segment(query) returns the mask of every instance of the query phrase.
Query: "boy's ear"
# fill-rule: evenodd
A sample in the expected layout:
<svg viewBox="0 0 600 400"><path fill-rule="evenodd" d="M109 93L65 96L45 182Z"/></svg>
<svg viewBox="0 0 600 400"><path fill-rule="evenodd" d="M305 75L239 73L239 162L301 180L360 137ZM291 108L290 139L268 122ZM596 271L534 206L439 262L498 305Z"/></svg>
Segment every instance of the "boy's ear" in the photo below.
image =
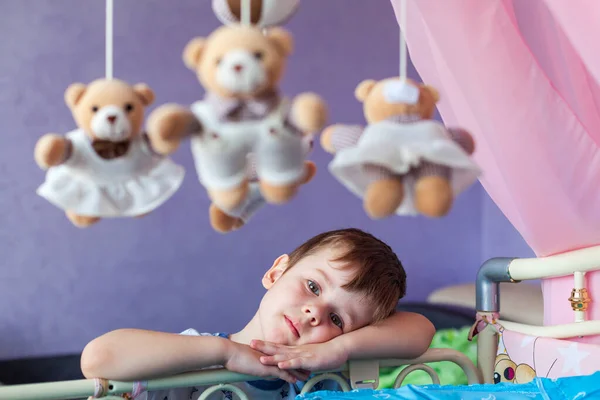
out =
<svg viewBox="0 0 600 400"><path fill-rule="evenodd" d="M262 280L262 283L265 289L269 290L274 284L283 274L287 268L288 264L289 257L286 253L277 258L274 262L272 266L265 274Z"/></svg>

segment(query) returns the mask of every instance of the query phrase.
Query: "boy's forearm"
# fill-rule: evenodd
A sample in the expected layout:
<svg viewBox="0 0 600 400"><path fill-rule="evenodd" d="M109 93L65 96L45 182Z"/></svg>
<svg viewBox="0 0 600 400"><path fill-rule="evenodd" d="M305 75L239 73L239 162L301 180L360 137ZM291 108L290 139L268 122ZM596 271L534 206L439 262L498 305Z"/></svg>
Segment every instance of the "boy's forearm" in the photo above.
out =
<svg viewBox="0 0 600 400"><path fill-rule="evenodd" d="M130 329L123 329L108 333L99 337L88 344L81 355L81 367L85 378L100 378L125 381L145 380L158 377L175 375L184 372L197 370L214 365L222 365L226 362L229 351L229 341L218 337L196 336L190 336L150 331Z"/></svg>
<svg viewBox="0 0 600 400"><path fill-rule="evenodd" d="M435 329L431 322L420 314L405 312L396 312L395 314L377 324L368 326L332 339L345 348L349 359L370 359L391 358L410 359L419 357L428 349L431 344Z"/></svg>

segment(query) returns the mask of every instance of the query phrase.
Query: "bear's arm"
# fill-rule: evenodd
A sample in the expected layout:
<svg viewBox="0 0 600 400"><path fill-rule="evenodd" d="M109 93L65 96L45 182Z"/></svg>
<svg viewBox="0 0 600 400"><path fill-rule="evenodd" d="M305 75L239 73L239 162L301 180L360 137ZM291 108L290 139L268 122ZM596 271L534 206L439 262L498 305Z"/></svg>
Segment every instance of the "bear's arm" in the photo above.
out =
<svg viewBox="0 0 600 400"><path fill-rule="evenodd" d="M355 146L358 142L364 130L364 127L359 125L335 125L331 134L331 145L336 152L341 149Z"/></svg>
<svg viewBox="0 0 600 400"><path fill-rule="evenodd" d="M470 155L474 153L475 147L474 139L471 134L466 130L462 128L448 128L447 130L449 134L451 139Z"/></svg>
<svg viewBox="0 0 600 400"><path fill-rule="evenodd" d="M65 152L63 158L63 163L70 161L73 157L74 152L74 148L72 140L68 138L65 138Z"/></svg>
<svg viewBox="0 0 600 400"><path fill-rule="evenodd" d="M69 162L72 158L74 148L73 144L68 135L63 136L58 134L50 133L41 137L36 143L34 151L34 158L39 167L43 169L46 169L53 166L57 166Z"/></svg>

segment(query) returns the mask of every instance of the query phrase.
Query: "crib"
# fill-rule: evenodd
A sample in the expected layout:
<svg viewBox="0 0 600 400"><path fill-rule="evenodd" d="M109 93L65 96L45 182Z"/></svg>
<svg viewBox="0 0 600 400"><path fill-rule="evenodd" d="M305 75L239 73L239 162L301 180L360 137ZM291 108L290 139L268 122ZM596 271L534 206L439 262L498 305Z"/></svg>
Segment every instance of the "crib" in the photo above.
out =
<svg viewBox="0 0 600 400"><path fill-rule="evenodd" d="M477 313L472 334L478 334L477 349L477 367L464 353L451 349L430 349L418 358L409 360L392 359L372 360L351 360L339 368L326 371L318 371L304 386L301 393L311 392L319 381L332 379L338 383L342 391L378 388L380 368L406 366L395 379L394 388L400 387L408 374L418 370L425 371L435 385L443 384L434 370L426 364L439 361L449 361L459 366L466 376L469 385L498 382L495 359L498 354L509 353L512 360L517 361L524 357L518 351L527 352L528 346L506 346L506 336L521 335L535 338L531 341L544 340L544 354L551 353L553 348L576 343L572 338L600 335L600 321L586 319L586 312L592 300L585 285L584 274L597 270L600 263L600 245L557 255L541 258L494 258L484 262L478 271L476 297ZM499 282L519 283L520 281L573 275L574 283L570 297L564 296L573 309L575 323L552 326L535 326L500 320L499 295ZM123 395L134 391L135 382L121 382L98 379L17 385L0 387L0 400L49 400L85 398L89 396L108 399L119 399ZM224 369L211 369L152 380L145 383L145 389L151 391L171 388L197 386L211 386L201 395L200 400L217 390L230 390L243 400L248 398L242 390L230 384L257 378L231 372ZM537 376L554 378L591 374L600 369L600 346L592 343L579 343L591 360L585 367L557 370L551 374L541 371L534 371Z"/></svg>

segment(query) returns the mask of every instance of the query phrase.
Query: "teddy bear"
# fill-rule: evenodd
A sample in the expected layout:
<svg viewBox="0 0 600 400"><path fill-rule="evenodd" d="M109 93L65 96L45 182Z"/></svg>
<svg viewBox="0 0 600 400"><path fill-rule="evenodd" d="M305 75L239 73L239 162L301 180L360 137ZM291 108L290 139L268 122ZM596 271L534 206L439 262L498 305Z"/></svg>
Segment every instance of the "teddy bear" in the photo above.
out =
<svg viewBox="0 0 600 400"><path fill-rule="evenodd" d="M133 85L117 79L98 79L88 84L74 83L65 90L64 99L73 116L77 128L63 135L51 133L42 136L35 145L34 158L39 167L47 171L45 180L36 191L39 195L64 211L73 225L82 228L96 224L101 218L118 217L138 217L148 214L166 201L179 189L184 177L184 168L154 151L148 136L142 132L145 108L152 104L155 96L153 91L148 85L141 83Z"/></svg>
<svg viewBox="0 0 600 400"><path fill-rule="evenodd" d="M517 364L511 360L507 354L498 354L496 357L494 373L494 383L508 382L518 384L530 383L537 375L535 370L527 364Z"/></svg>
<svg viewBox="0 0 600 400"><path fill-rule="evenodd" d="M265 29L271 27L281 25L288 21L297 11L300 4L300 0L250 0L250 20L251 24ZM242 3L248 0L212 0L212 7L215 14L221 23L227 25L241 23Z"/></svg>
<svg viewBox="0 0 600 400"><path fill-rule="evenodd" d="M363 207L370 218L379 219L394 215L423 215L431 218L444 216L449 212L456 196L477 180L480 170L470 157L475 148L474 138L465 129L457 128L448 129L440 123L432 119L440 93L434 88L424 84L417 84L412 80L393 77L378 81L374 80L364 80L355 88L355 96L363 105L363 112L368 126L334 124L321 133L321 145L326 151L335 155L328 167L332 175L353 193L363 199Z"/></svg>
<svg viewBox="0 0 600 400"><path fill-rule="evenodd" d="M278 87L293 46L292 34L282 28L274 27L265 34L258 27L238 25L224 25L205 38L194 38L186 46L183 53L184 64L194 72L205 90L204 98L188 107L170 103L157 108L148 118L147 131L157 151L166 156L176 150L184 139L189 138L195 165L200 183L205 187L212 202L225 212L239 208L249 196L248 156L252 154L256 161L256 179L261 195L268 204L284 204L292 198L311 172L307 170L305 142L307 136L319 131L324 127L327 117L326 103L316 94L308 92L300 94L291 99L281 95Z"/></svg>

